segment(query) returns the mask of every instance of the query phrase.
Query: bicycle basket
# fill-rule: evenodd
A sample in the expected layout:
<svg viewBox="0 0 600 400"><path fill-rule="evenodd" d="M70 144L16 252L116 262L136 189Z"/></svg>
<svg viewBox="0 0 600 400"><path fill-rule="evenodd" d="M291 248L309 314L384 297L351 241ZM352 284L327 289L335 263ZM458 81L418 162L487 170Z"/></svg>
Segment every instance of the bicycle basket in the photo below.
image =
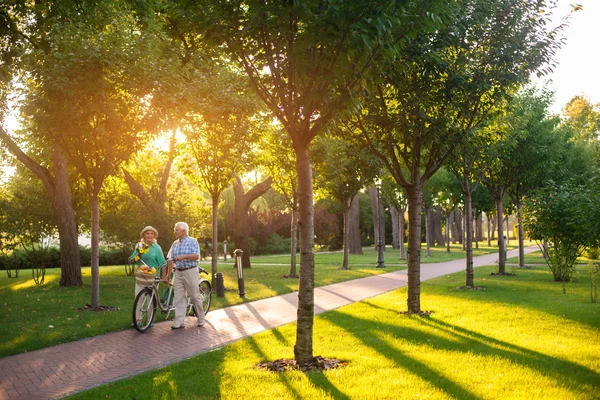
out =
<svg viewBox="0 0 600 400"><path fill-rule="evenodd" d="M145 286L145 287L153 285L155 276L156 276L155 273L145 273L139 269L136 269L135 274L136 283L141 286Z"/></svg>

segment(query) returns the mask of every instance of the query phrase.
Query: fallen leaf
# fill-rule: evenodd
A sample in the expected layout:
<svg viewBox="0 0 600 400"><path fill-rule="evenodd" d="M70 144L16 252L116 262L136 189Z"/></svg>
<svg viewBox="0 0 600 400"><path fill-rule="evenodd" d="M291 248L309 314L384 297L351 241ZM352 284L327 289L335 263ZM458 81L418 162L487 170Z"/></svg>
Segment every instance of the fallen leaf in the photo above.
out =
<svg viewBox="0 0 600 400"><path fill-rule="evenodd" d="M49 328L53 329L55 327L52 325L48 325Z"/></svg>

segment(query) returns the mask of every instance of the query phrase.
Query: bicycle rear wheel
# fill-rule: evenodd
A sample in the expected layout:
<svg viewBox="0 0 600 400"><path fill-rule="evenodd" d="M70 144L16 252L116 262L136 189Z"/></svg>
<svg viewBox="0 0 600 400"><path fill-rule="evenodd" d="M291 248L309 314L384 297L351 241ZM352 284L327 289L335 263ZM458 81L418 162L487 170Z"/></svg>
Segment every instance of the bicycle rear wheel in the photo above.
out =
<svg viewBox="0 0 600 400"><path fill-rule="evenodd" d="M133 311L133 325L138 332L143 333L148 330L154 321L156 310L156 298L150 288L146 288L138 293L134 302Z"/></svg>
<svg viewBox="0 0 600 400"><path fill-rule="evenodd" d="M202 304L204 311L205 315L207 314L210 308L211 302L211 298L212 290L210 282L207 280L201 279L199 285L199 292L202 297ZM192 304L190 315L196 315L194 308Z"/></svg>

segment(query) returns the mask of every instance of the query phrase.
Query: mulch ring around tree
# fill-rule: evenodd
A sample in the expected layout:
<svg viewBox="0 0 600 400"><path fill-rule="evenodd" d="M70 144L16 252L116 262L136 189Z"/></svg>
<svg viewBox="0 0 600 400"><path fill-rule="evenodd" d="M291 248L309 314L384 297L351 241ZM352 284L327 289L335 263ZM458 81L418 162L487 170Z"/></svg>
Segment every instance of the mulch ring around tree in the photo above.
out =
<svg viewBox="0 0 600 400"><path fill-rule="evenodd" d="M516 274L507 272L503 273L493 273L493 272L489 275L496 276L516 276Z"/></svg>
<svg viewBox="0 0 600 400"><path fill-rule="evenodd" d="M314 356L310 362L298 364L297 365L296 360L284 359L279 359L274 361L261 363L257 364L257 369L261 369L273 372L283 372L291 370L300 370L305 373L314 372L322 372L324 371L347 366L349 362L342 361L338 359L332 359L319 356Z"/></svg>
<svg viewBox="0 0 600 400"><path fill-rule="evenodd" d="M400 312L398 313L404 315L409 316L413 315L422 316L428 316L434 313L434 311L420 311L415 313L407 311L403 311L405 312Z"/></svg>
<svg viewBox="0 0 600 400"><path fill-rule="evenodd" d="M87 306L76 309L79 311L119 311L119 308L110 306L103 306L101 305L97 307L93 307L89 304L85 304Z"/></svg>

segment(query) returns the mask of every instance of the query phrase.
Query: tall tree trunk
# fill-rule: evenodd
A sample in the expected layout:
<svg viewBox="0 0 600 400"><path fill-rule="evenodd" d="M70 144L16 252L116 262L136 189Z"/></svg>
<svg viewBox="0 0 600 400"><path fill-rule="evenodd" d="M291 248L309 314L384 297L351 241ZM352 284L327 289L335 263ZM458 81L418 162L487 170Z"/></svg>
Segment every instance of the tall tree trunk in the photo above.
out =
<svg viewBox="0 0 600 400"><path fill-rule="evenodd" d="M450 230L450 234L449 235L453 244L456 244L456 234L457 236L455 225L455 220L454 211L449 211L449 224L448 229Z"/></svg>
<svg viewBox="0 0 600 400"><path fill-rule="evenodd" d="M373 187L368 187L367 190L371 204L372 213L374 224L374 242L376 247L379 242L379 239L381 239L381 243L383 247L383 251L385 251L385 219L383 205L381 199L378 195L377 189Z"/></svg>
<svg viewBox="0 0 600 400"><path fill-rule="evenodd" d="M446 237L446 253L450 254L450 217L451 213L448 211L445 212L446 218L446 227L445 231Z"/></svg>
<svg viewBox="0 0 600 400"><path fill-rule="evenodd" d="M488 213L486 213L487 225L487 243L488 247L491 247L491 231L492 233L491 224L491 219Z"/></svg>
<svg viewBox="0 0 600 400"><path fill-rule="evenodd" d="M343 261L341 269L344 270L348 270L348 256L349 252L348 245L349 233L348 235L349 227L349 214L351 206L352 198L342 202L343 212Z"/></svg>
<svg viewBox="0 0 600 400"><path fill-rule="evenodd" d="M100 304L99 272L99 220L100 214L98 193L90 193L91 221L91 287L92 291L91 296L91 305L93 309L99 308Z"/></svg>
<svg viewBox="0 0 600 400"><path fill-rule="evenodd" d="M407 187L408 209L409 232L408 239L408 260L407 264L408 268L408 292L407 307L409 313L418 313L421 311L420 304L420 262L421 240L421 211L423 195L422 187L417 185Z"/></svg>
<svg viewBox="0 0 600 400"><path fill-rule="evenodd" d="M474 287L473 257L472 244L473 233L472 212L472 194L470 186L467 180L463 180L463 184L466 184L464 193L465 207L464 217L466 221L465 225L466 229L465 252L466 250L466 287Z"/></svg>
<svg viewBox="0 0 600 400"><path fill-rule="evenodd" d="M61 276L59 285L62 287L73 286L82 286L82 279L80 255L78 243L78 232L75 215L71 198L71 193L68 180L67 166L66 159L63 153L55 146L53 154L54 172L54 194L51 198L56 217L59 234L59 238L61 259Z"/></svg>
<svg viewBox="0 0 600 400"><path fill-rule="evenodd" d="M349 229L348 233L349 235L348 242L349 254L363 254L360 227L360 215L359 208L358 195L355 195L352 200L351 205L349 212Z"/></svg>
<svg viewBox="0 0 600 400"><path fill-rule="evenodd" d="M294 205L292 208L291 238L291 252L290 269L289 278L297 278L298 276L296 270L297 247L298 227L298 208L296 200L294 198Z"/></svg>
<svg viewBox="0 0 600 400"><path fill-rule="evenodd" d="M262 182L256 185L245 193L241 179L238 175L233 184L234 198L234 241L236 246L243 251L242 258L242 266L245 268L251 268L250 257L250 252L248 228L248 213L252 202L265 193L271 187L272 177L269 177Z"/></svg>
<svg viewBox="0 0 600 400"><path fill-rule="evenodd" d="M14 156L37 176L42 182L50 199L55 213L59 236L61 259L61 269L60 286L82 286L82 280L80 256L78 244L78 234L76 220L71 198L71 193L68 181L66 159L59 145L55 144L53 148L53 159L54 177L47 168L43 167L25 154L2 127L0 127L0 138L5 144L7 148Z"/></svg>
<svg viewBox="0 0 600 400"><path fill-rule="evenodd" d="M477 216L473 213L472 212L473 216L472 226L473 232L473 241L475 245L475 248L478 249L479 247L477 231L478 226L477 223Z"/></svg>
<svg viewBox="0 0 600 400"><path fill-rule="evenodd" d="M483 212L480 212L477 216L476 225L477 239L475 240L482 241L483 241L484 237L483 232Z"/></svg>
<svg viewBox="0 0 600 400"><path fill-rule="evenodd" d="M426 257L431 257L430 247L432 239L432 230L433 232L432 225L432 209L426 207L425 212L425 225L426 233L425 231L426 247Z"/></svg>
<svg viewBox="0 0 600 400"><path fill-rule="evenodd" d="M404 215L406 211L403 207L399 211L398 219L399 223L399 239L400 259L405 261L406 257L405 251L404 234Z"/></svg>
<svg viewBox="0 0 600 400"><path fill-rule="evenodd" d="M458 243L462 244L463 242L463 230L462 228L463 224L462 219L462 215L461 210L457 208L454 213L454 225L456 232L456 238L458 239Z"/></svg>
<svg viewBox="0 0 600 400"><path fill-rule="evenodd" d="M438 204L435 208L434 219L434 228L435 240L436 244L440 246L444 246L445 244L445 237L442 230L442 210L441 208Z"/></svg>
<svg viewBox="0 0 600 400"><path fill-rule="evenodd" d="M522 216L522 204L519 200L516 204L517 213L518 235L518 244L519 252L518 263L520 268L525 268L524 256L525 258L524 247L524 234Z"/></svg>
<svg viewBox="0 0 600 400"><path fill-rule="evenodd" d="M300 277L299 282L296 339L294 350L295 359L297 363L305 363L311 361L313 354L314 294L314 213L312 179L312 167L309 155L308 144L295 146L296 160L296 168L298 180L299 210L300 256Z"/></svg>
<svg viewBox="0 0 600 400"><path fill-rule="evenodd" d="M463 225L463 229L462 246L462 250L465 251L466 249L466 232L468 229L467 225L467 221L468 221L472 220L466 214L466 210L463 215L463 220L462 218Z"/></svg>
<svg viewBox="0 0 600 400"><path fill-rule="evenodd" d="M394 205L390 206L391 217L392 229L392 248L394 249L398 249L399 247L399 237L400 235L398 225L399 225L398 214L398 210Z"/></svg>
<svg viewBox="0 0 600 400"><path fill-rule="evenodd" d="M503 231L503 214L502 216L503 208L503 201L502 197L497 197L496 200L497 225L498 227L498 239L499 255L498 260L499 270L499 274L505 274L505 245Z"/></svg>
<svg viewBox="0 0 600 400"><path fill-rule="evenodd" d="M216 287L216 275L218 272L218 267L217 263L218 259L218 208L220 193L212 194L212 237L211 241L212 245L211 254L211 283L212 287Z"/></svg>

